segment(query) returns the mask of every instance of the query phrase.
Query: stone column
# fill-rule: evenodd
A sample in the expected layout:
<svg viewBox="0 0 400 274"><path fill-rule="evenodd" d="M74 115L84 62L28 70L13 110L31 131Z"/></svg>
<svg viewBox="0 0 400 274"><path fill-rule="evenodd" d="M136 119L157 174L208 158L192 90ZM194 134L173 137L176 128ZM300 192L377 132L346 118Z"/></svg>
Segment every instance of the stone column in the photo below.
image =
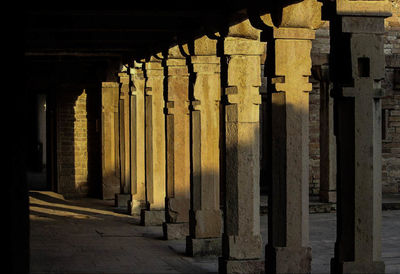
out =
<svg viewBox="0 0 400 274"><path fill-rule="evenodd" d="M131 191L132 195L131 210L131 214L137 215L141 213L141 209L144 208L146 198L145 195L145 80L143 72L143 64L134 62L134 66L130 70L131 80L132 82L130 102L131 120L130 119L131 143L130 145L131 149L131 165L130 169L131 173Z"/></svg>
<svg viewBox="0 0 400 274"><path fill-rule="evenodd" d="M120 167L121 180L120 185L120 192L115 194L115 206L121 208L128 209L128 203L131 199L130 164L130 117L129 113L130 99L129 90L130 92L130 78L129 74L125 71L118 74L119 78L119 126L119 130L120 162L121 160Z"/></svg>
<svg viewBox="0 0 400 274"><path fill-rule="evenodd" d="M161 57L153 56L148 62L144 63L145 81L145 114L146 160L146 209L142 209L141 216L141 225L161 225L165 220L165 198L166 190L165 161L166 154L165 149L165 126L164 103L164 69L161 63Z"/></svg>
<svg viewBox="0 0 400 274"><path fill-rule="evenodd" d="M224 130L223 134L224 142L225 158L223 162L225 169L225 177L223 178L225 194L224 201L224 215L223 252L219 262L219 273L249 273L260 272L263 268L263 262L260 261L262 241L260 231L260 226L259 155L259 107L261 100L259 89L261 85L260 60L266 45L258 40L260 32L252 27L248 20L229 28L229 32L223 42L223 69L221 77L226 81L222 82L224 89Z"/></svg>
<svg viewBox="0 0 400 274"><path fill-rule="evenodd" d="M390 15L390 4L386 1L357 1L337 0L336 15L330 19L331 45L331 75L334 85L333 89L335 118L335 131L337 142L337 236L335 247L335 255L331 262L331 273L384 273L385 266L381 256L381 215L382 199L381 178L382 174L381 163L381 98L383 94L381 87L381 82L384 78L384 69L385 61L383 48L384 18Z"/></svg>
<svg viewBox="0 0 400 274"><path fill-rule="evenodd" d="M317 79L320 83L320 194L319 194L321 202L332 203L336 203L336 139L334 134L333 119L333 100L330 96L330 92L332 87L329 80L329 65L318 65L315 69Z"/></svg>
<svg viewBox="0 0 400 274"><path fill-rule="evenodd" d="M194 55L190 56L191 90L191 164L191 207L189 216L190 218L190 234L187 238L186 245L186 253L191 256L202 255L221 255L222 214L220 210L219 195L219 186L220 182L219 171L219 159L220 103L221 93L220 70L220 58L216 56L217 45L217 41L209 39L207 35L195 40L193 44Z"/></svg>
<svg viewBox="0 0 400 274"><path fill-rule="evenodd" d="M168 50L167 58L164 61L166 77L166 136L167 168L166 172L167 176L166 211L166 221L163 225L164 239L184 239L189 233L189 227L190 189L190 153L189 124L189 76L185 58L180 51L179 46L174 46Z"/></svg>
<svg viewBox="0 0 400 274"><path fill-rule="evenodd" d="M102 82L102 94L101 98L102 104L102 175L102 195L103 199L115 199L115 193L119 193L120 189L120 179L119 156L119 121L118 112L119 90L119 83L115 82Z"/></svg>
<svg viewBox="0 0 400 274"><path fill-rule="evenodd" d="M266 273L309 273L311 269L311 249L309 245L309 92L313 89L309 79L311 75L311 54L312 40L315 36L315 23L320 21L320 10L321 4L314 0L307 0L299 3L284 7L282 11L282 19L279 26L274 26L268 41L267 59L269 88L271 99L271 143L270 141L272 179L268 199L268 243L266 247Z"/></svg>

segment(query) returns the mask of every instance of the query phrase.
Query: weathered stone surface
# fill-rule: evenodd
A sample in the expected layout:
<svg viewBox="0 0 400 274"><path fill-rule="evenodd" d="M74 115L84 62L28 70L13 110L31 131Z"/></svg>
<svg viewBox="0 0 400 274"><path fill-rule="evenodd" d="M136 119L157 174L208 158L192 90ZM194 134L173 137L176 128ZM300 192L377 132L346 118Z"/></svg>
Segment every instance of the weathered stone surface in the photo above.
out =
<svg viewBox="0 0 400 274"><path fill-rule="evenodd" d="M205 238L220 237L222 233L222 218L220 209L213 210L209 210L205 209L207 210L202 210L190 211L190 231L191 237L196 238Z"/></svg>
<svg viewBox="0 0 400 274"><path fill-rule="evenodd" d="M385 269L381 258L381 239L382 197L381 178L382 174L381 155L382 138L381 133L381 104L380 100L383 94L380 81L384 78L384 56L382 35L384 22L383 13L376 17L368 17L369 13L366 9L364 16L359 17L359 11L354 3L355 12L349 16L337 16L331 22L332 55L331 74L336 76L334 80L335 118L335 124L337 143L338 175L337 186L337 239L335 247L335 256L331 263L332 272L341 273L350 273L361 272L365 273L378 272ZM350 54L345 58L341 54L343 47L338 45L347 45ZM345 34L341 27L344 22L351 22L345 29ZM367 24L359 28L364 19ZM376 22L370 26L368 22ZM347 81L352 78L351 84Z"/></svg>
<svg viewBox="0 0 400 274"><path fill-rule="evenodd" d="M130 215L140 215L142 209L146 208L146 206L145 201L133 200L131 198L130 204L128 210Z"/></svg>
<svg viewBox="0 0 400 274"><path fill-rule="evenodd" d="M194 41L194 50L195 56L190 56L190 62L192 67L191 76L192 81L191 84L193 92L191 103L191 148L192 156L191 207L189 216L190 222L190 237L187 238L187 245L195 249L188 253L195 255L206 255L207 250L206 246L201 250L192 244L195 239L206 238L218 238L219 243L222 231L222 215L220 209L219 197L220 171L219 159L220 149L220 106L221 94L220 71L220 60L216 55L216 40L212 40L205 36ZM215 254L212 248L209 251ZM221 247L218 248L220 253Z"/></svg>
<svg viewBox="0 0 400 274"><path fill-rule="evenodd" d="M225 73L226 81L223 85L226 102L224 106L225 120L225 176L224 180L225 186L225 218L223 240L223 254L219 264L223 272L244 271L251 269L252 259L261 258L261 246L259 205L259 106L261 99L258 89L261 85L260 68L260 61L265 45L257 40L248 39L255 33L260 32L251 28L250 21L242 21L241 26L235 26L235 37L230 36L224 39L224 53L226 57L227 65ZM240 259L243 263L235 260L235 258Z"/></svg>
<svg viewBox="0 0 400 274"><path fill-rule="evenodd" d="M311 248L309 247L302 248L294 247L274 247L267 245L266 250L266 260L268 263L266 269L272 273L311 273L311 262L312 258L311 253Z"/></svg>
<svg viewBox="0 0 400 274"><path fill-rule="evenodd" d="M358 0L354 1L348 0L338 0L336 5L337 15L351 15L358 16L362 15L373 16L390 16L392 8L390 2L386 0L371 1L365 0Z"/></svg>
<svg viewBox="0 0 400 274"><path fill-rule="evenodd" d="M130 143L131 149L131 164L130 171L132 200L138 201L138 203L132 203L132 207L134 205L142 204L145 200L145 81L142 68L144 66L140 63L135 62L133 67L130 69L131 79L133 86L131 90L131 115L130 124L131 136ZM138 210L132 210L133 212Z"/></svg>
<svg viewBox="0 0 400 274"><path fill-rule="evenodd" d="M186 238L189 234L189 223L185 222L186 223L169 223L165 222L161 225L163 226L163 231L164 239L167 240L181 240L186 239Z"/></svg>
<svg viewBox="0 0 400 274"><path fill-rule="evenodd" d="M189 256L221 256L222 254L222 239L220 238L193 238L189 236L189 237L186 238L186 254Z"/></svg>
<svg viewBox="0 0 400 274"><path fill-rule="evenodd" d="M167 168L166 173L167 186L166 197L166 209L167 213L166 218L167 225L171 223L189 222L190 194L190 162L189 113L189 76L185 58L181 52L178 45L169 49L164 63L166 82L166 153L167 153L166 164ZM180 229L178 224L177 226L169 226L168 231L175 228ZM176 234L181 234L178 230ZM171 232L171 235L175 234Z"/></svg>
<svg viewBox="0 0 400 274"><path fill-rule="evenodd" d="M131 193L131 180L130 176L131 174L130 170L131 166L130 159L130 112L130 75L126 72L118 73L119 77L120 86L119 99L119 129L120 161L120 169L121 179L120 183L121 187L120 192L126 194Z"/></svg>
<svg viewBox="0 0 400 274"><path fill-rule="evenodd" d="M102 189L103 199L115 199L115 194L120 192L119 151L118 138L119 140L118 105L119 83L115 82L103 82L102 85L102 129Z"/></svg>
<svg viewBox="0 0 400 274"><path fill-rule="evenodd" d="M321 4L313 0L308 0L285 7L282 13L282 21L273 30L273 38L268 41L269 52L273 53L267 58L266 65L271 67L266 71L269 71L271 99L271 122L272 142L270 142L272 179L268 204L268 228L269 232L268 243L268 250L275 250L266 254L266 271L273 273L283 273L288 270L294 272L309 272L311 268L311 251L309 247L309 229L308 225L309 203L309 93L312 89L312 84L308 82L311 75L311 40L315 38L314 29L320 25L321 17Z"/></svg>
<svg viewBox="0 0 400 274"><path fill-rule="evenodd" d="M145 91L145 112L146 126L145 124L146 138L146 181L147 205L150 210L164 210L165 206L166 187L165 166L165 161L166 157L165 152L165 126L164 103L164 85L163 87L164 75L163 68L161 64L161 60L153 57L144 65L145 71L146 84Z"/></svg>
<svg viewBox="0 0 400 274"><path fill-rule="evenodd" d="M165 211L161 210L148 210L142 209L141 212L141 225L146 226L158 226L162 225L165 221Z"/></svg>
<svg viewBox="0 0 400 274"><path fill-rule="evenodd" d="M129 203L131 199L131 195L129 194L115 194L115 207L122 208L127 208L130 203Z"/></svg>
<svg viewBox="0 0 400 274"><path fill-rule="evenodd" d="M188 222L189 220L190 199L180 198L167 198L166 201L166 208L168 208L167 219L166 221L169 222L173 223L178 222Z"/></svg>
<svg viewBox="0 0 400 274"><path fill-rule="evenodd" d="M219 268L218 272L223 274L224 273L255 273L253 274L260 273L265 273L264 262L265 261L259 260L225 260L222 258L220 258L219 263Z"/></svg>
<svg viewBox="0 0 400 274"><path fill-rule="evenodd" d="M254 235L250 236L229 236L226 238L224 238L224 243L223 247L224 253L229 259L236 260L258 259L261 257L262 249L262 240L261 235Z"/></svg>

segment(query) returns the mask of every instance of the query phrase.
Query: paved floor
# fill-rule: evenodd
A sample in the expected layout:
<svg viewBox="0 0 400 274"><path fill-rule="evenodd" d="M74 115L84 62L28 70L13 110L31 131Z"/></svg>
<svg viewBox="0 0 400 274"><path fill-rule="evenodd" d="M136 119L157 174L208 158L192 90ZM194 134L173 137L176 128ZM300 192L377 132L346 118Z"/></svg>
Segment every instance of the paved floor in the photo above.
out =
<svg viewBox="0 0 400 274"><path fill-rule="evenodd" d="M161 239L162 235L161 227L141 227L137 218L122 214L116 213L112 202L92 199L70 200L64 200L62 196L51 192L30 192L31 243L31 273L183 273L217 273L217 258L191 258L184 255L185 241L165 241ZM312 265L313 273L329 273L329 261L332 256L335 237L335 213L330 213L310 214L310 241L313 251L313 258ZM383 211L383 258L386 264L386 273L400 273L400 210ZM261 227L263 238L266 239L267 216L261 216Z"/></svg>

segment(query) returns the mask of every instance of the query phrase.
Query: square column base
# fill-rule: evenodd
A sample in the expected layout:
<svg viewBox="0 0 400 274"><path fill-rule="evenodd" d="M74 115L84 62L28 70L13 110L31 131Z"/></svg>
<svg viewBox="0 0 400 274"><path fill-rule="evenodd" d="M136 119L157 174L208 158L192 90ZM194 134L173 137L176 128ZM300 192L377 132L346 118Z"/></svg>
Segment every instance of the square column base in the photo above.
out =
<svg viewBox="0 0 400 274"><path fill-rule="evenodd" d="M220 238L192 238L189 235L186 239L186 254L189 256L221 256L222 254L222 239Z"/></svg>
<svg viewBox="0 0 400 274"><path fill-rule="evenodd" d="M312 258L311 251L311 247L272 247L267 244L266 251L266 272L271 273L311 273L311 262Z"/></svg>
<svg viewBox="0 0 400 274"><path fill-rule="evenodd" d="M123 194L117 193L119 194L115 194L115 207L122 209L128 209L129 203L129 202L131 199L131 194Z"/></svg>
<svg viewBox="0 0 400 274"><path fill-rule="evenodd" d="M189 236L189 223L185 222L186 223L169 223L165 222L162 224L163 228L163 236L165 240L179 240L186 239L187 236Z"/></svg>
<svg viewBox="0 0 400 274"><path fill-rule="evenodd" d="M223 235L224 239L223 248L226 253L225 257L229 258L232 260L258 260L262 255L262 240L261 235L236 236L233 235Z"/></svg>
<svg viewBox="0 0 400 274"><path fill-rule="evenodd" d="M146 226L158 226L162 225L165 221L165 211L163 210L148 210L142 209L141 212L141 222L140 220L141 225Z"/></svg>
<svg viewBox="0 0 400 274"><path fill-rule="evenodd" d="M219 258L218 267L218 273L224 274L227 273L265 273L265 267L264 269L265 262L261 260L228 260L222 257Z"/></svg>
<svg viewBox="0 0 400 274"><path fill-rule="evenodd" d="M336 273L340 274L345 273L371 273L369 274L376 273L385 273L385 265L383 261L363 262L365 261L353 262L338 262L335 258L331 258L331 273Z"/></svg>

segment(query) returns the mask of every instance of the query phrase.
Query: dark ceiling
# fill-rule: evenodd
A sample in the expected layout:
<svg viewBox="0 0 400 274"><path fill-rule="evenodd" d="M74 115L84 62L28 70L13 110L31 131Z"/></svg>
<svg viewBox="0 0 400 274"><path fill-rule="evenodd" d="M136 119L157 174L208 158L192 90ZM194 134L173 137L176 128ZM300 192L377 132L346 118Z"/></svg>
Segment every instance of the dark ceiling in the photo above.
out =
<svg viewBox="0 0 400 274"><path fill-rule="evenodd" d="M24 20L25 57L37 57L83 56L94 57L119 56L139 58L164 49L168 46L191 39L202 34L218 31L232 21L241 19L236 13L241 9L240 5L222 5L221 1L214 1L221 4L206 5L207 1L199 1L197 7L181 7L154 8L149 7L141 8L82 10L63 10L57 9L47 10L33 9L25 11Z"/></svg>
<svg viewBox="0 0 400 274"><path fill-rule="evenodd" d="M25 9L23 16L24 59L26 70L26 77L28 85L37 86L54 86L54 82L61 83L71 83L72 79L89 79L106 81L110 80L108 72L118 70L118 64L131 62L135 59L142 59L159 52L179 43L184 43L205 34L211 34L219 31L223 32L228 26L236 23L246 18L245 10L252 2L252 7L256 6L257 0L244 1L240 0L204 0L202 1L165 1L165 6L158 6L156 2L152 1L135 5L136 1L132 1L126 4L116 3L112 8L93 5L97 8L86 9L77 3L68 2L68 7L64 6L41 8L37 6ZM263 7L265 1L260 1Z"/></svg>

